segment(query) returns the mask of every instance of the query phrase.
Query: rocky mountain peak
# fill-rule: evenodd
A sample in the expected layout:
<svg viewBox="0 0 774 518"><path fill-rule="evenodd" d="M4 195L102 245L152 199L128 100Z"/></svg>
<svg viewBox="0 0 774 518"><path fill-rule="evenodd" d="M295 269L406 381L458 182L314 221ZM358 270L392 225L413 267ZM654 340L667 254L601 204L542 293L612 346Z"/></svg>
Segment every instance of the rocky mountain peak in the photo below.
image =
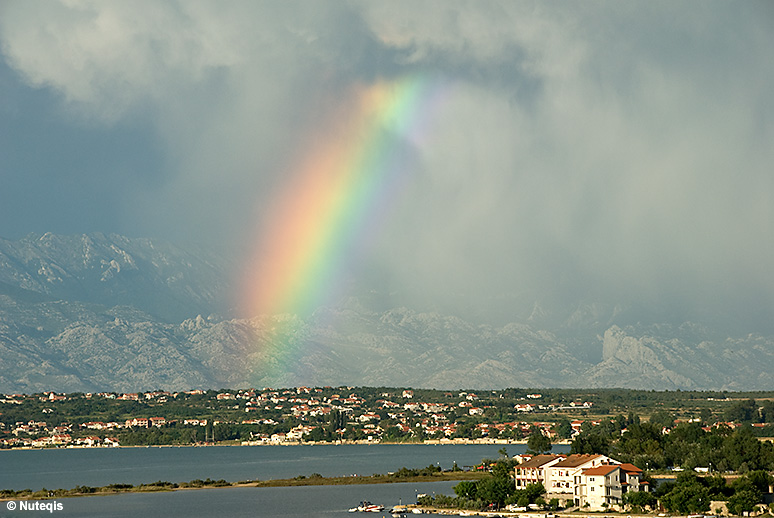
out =
<svg viewBox="0 0 774 518"><path fill-rule="evenodd" d="M372 385L478 389L516 387L619 387L653 389L770 389L770 365L774 364L774 337L746 333L736 337L689 322L677 325L654 322L636 325L615 320L621 312L614 306L590 302L573 306L552 325L544 315L561 315L561 311L535 304L529 318L499 325L485 325L467 318L405 307L375 310L350 298L342 307L320 308L309 319L293 315L263 315L248 319L215 316L229 272L218 258L157 241L98 234L63 236L48 234L12 241L0 239L0 392L184 389L188 388L299 385ZM285 344L280 329L294 339Z"/></svg>

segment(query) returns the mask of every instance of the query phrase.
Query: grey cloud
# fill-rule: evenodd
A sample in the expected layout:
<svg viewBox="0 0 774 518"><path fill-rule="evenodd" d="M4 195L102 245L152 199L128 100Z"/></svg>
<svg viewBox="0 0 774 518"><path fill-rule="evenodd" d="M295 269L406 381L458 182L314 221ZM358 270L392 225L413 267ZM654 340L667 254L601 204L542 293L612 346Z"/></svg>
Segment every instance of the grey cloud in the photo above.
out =
<svg viewBox="0 0 774 518"><path fill-rule="evenodd" d="M772 196L774 66L767 57L772 46L771 15L764 5L593 4L430 1L394 3L233 3L183 2L44 4L6 2L0 13L0 36L7 61L33 85L58 91L74 110L110 125L139 115L165 151L163 178L127 192L126 215L142 233L156 232L233 244L251 233L304 141L316 132L326 108L350 83L417 73L443 77L449 94L426 140L412 143L413 181L391 212L359 270L379 277L380 288L396 293L394 302L509 311L504 300L574 300L597 296L690 308L711 299L715 305L734 304L740 312L774 308Z"/></svg>

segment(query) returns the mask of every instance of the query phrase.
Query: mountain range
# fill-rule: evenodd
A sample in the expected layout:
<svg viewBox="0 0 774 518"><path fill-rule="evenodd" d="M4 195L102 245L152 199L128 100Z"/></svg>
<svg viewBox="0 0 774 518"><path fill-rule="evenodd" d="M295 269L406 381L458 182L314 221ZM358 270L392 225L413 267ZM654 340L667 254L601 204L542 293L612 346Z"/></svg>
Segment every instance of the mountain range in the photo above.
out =
<svg viewBox="0 0 774 518"><path fill-rule="evenodd" d="M101 234L66 236L43 234L12 240L0 239L0 392L38 392L176 390L195 388L355 385L441 388L492 389L511 387L620 387L644 389L772 390L770 366L774 364L774 337L752 333L736 335L704 324L636 321L631 308L585 301L559 311L534 303L528 318L502 325L485 324L463 317L407 308L375 309L354 296L336 307L321 308L307 320L288 314L239 318L229 313L227 300L232 269L224 259L212 253L177 246L162 241ZM275 343L271 330L280 324L297 339L293 347Z"/></svg>

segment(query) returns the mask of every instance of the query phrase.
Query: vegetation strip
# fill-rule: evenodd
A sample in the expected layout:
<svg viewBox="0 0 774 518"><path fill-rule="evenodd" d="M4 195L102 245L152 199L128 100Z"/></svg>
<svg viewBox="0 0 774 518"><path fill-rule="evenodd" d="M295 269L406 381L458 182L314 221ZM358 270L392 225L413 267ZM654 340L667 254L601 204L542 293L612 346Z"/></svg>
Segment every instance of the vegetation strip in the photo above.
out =
<svg viewBox="0 0 774 518"><path fill-rule="evenodd" d="M313 475L309 477L298 477L291 479L279 479L255 482L250 484L260 487L304 486L319 485L347 485L422 482L431 482L473 480L479 480L489 475L484 473L474 472L463 472L445 472L432 475L413 475L405 476L383 475L375 475L368 477L323 477L319 475Z"/></svg>
<svg viewBox="0 0 774 518"><path fill-rule="evenodd" d="M170 491L194 489L233 487L282 487L336 485L355 485L397 483L454 481L461 480L479 480L488 476L486 473L463 471L441 471L433 465L423 469L413 469L403 468L395 473L361 476L325 477L316 473L309 476L300 475L291 479L247 480L233 483L225 480L198 479L178 484L166 481L159 481L135 486L130 484L112 484L98 487L78 486L72 489L63 489L49 490L45 488L38 491L27 489L17 491L8 489L0 490L0 500L45 499L131 493Z"/></svg>

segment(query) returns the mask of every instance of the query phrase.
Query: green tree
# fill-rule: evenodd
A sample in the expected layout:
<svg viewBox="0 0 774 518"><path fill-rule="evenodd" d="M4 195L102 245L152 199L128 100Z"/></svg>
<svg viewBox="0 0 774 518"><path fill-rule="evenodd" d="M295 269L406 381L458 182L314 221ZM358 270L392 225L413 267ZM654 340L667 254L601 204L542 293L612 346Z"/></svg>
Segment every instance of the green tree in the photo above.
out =
<svg viewBox="0 0 774 518"><path fill-rule="evenodd" d="M314 441L318 442L323 441L331 437L328 435L321 426L317 426L304 438L308 441Z"/></svg>
<svg viewBox="0 0 774 518"><path fill-rule="evenodd" d="M601 454L605 455L609 454L610 446L610 439L602 435L593 432L581 433L575 438L571 444L571 453L576 454Z"/></svg>
<svg viewBox="0 0 774 518"><path fill-rule="evenodd" d="M534 453L543 453L551 450L552 446L550 438L542 434L540 430L535 427L529 437L527 443L528 451Z"/></svg>
<svg viewBox="0 0 774 518"><path fill-rule="evenodd" d="M753 511L756 505L762 502L762 496L764 492L768 492L769 485L774 481L774 478L765 471L759 470L751 472L736 480L732 485L733 493L728 500L727 507L730 513L741 516L745 512Z"/></svg>
<svg viewBox="0 0 774 518"><path fill-rule="evenodd" d="M764 470L757 470L746 474L742 478L737 481L737 485L748 483L762 493L768 493L770 485L774 483L774 477Z"/></svg>
<svg viewBox="0 0 774 518"><path fill-rule="evenodd" d="M619 453L632 458L638 456L644 456L647 463L649 457L652 458L663 456L663 444L665 440L665 436L661 433L661 428L649 422L644 423L633 423L628 426L626 431L621 437L616 448Z"/></svg>
<svg viewBox="0 0 774 518"><path fill-rule="evenodd" d="M631 491L623 494L623 503L643 510L646 507L653 507L656 502L656 497L652 493L644 491Z"/></svg>
<svg viewBox="0 0 774 518"><path fill-rule="evenodd" d="M492 470L493 477L499 478L510 479L511 474L515 465L515 461L509 460L501 460L496 462Z"/></svg>
<svg viewBox="0 0 774 518"><path fill-rule="evenodd" d="M744 464L747 470L771 469L771 464L774 459L772 455L772 448L770 443L762 443L754 436L749 427L744 427L738 429L723 441L722 451L722 455L727 461L732 469L740 470Z"/></svg>
<svg viewBox="0 0 774 518"><path fill-rule="evenodd" d="M556 425L555 429L557 436L563 439L569 439L572 434L572 427L570 421L566 418L562 418Z"/></svg>
<svg viewBox="0 0 774 518"><path fill-rule="evenodd" d="M523 490L525 496L527 497L528 503L535 503L538 498L546 492L544 487L542 483L534 483L532 484L528 484Z"/></svg>
<svg viewBox="0 0 774 518"><path fill-rule="evenodd" d="M757 504L761 503L761 496L760 492L753 488L748 488L736 491L728 500L726 506L729 512L740 517L744 512L750 512L754 510Z"/></svg>
<svg viewBox="0 0 774 518"><path fill-rule="evenodd" d="M335 434L336 430L343 429L346 425L346 415L336 409L335 409L330 412L329 419L327 430L331 435Z"/></svg>
<svg viewBox="0 0 774 518"><path fill-rule="evenodd" d="M736 403L726 410L725 415L726 420L730 421L743 423L758 422L759 418L758 407L754 399L748 399Z"/></svg>
<svg viewBox="0 0 774 518"><path fill-rule="evenodd" d="M703 482L707 487L712 500L725 500L733 494L733 489L728 484L725 478L719 475L715 475L710 477L703 477Z"/></svg>
<svg viewBox="0 0 774 518"><path fill-rule="evenodd" d="M678 476L675 484L671 487L669 492L665 494L661 497L661 502L667 510L683 514L692 513L700 513L707 512L710 508L710 495L708 490L694 473L688 472L684 472Z"/></svg>
<svg viewBox="0 0 774 518"><path fill-rule="evenodd" d="M476 486L476 497L484 501L493 504L498 508L502 507L507 499L516 489L509 479L501 477L490 477L479 481Z"/></svg>
<svg viewBox="0 0 774 518"><path fill-rule="evenodd" d="M474 500L477 498L477 483L473 481L462 481L453 487L454 492L460 497L469 499Z"/></svg>
<svg viewBox="0 0 774 518"><path fill-rule="evenodd" d="M384 439L391 441L398 440L402 438L404 434L398 426L390 426L384 429Z"/></svg>
<svg viewBox="0 0 774 518"><path fill-rule="evenodd" d="M656 426L660 429L663 428L670 428L674 425L675 419L673 414L665 410L658 410L650 416L649 422Z"/></svg>

